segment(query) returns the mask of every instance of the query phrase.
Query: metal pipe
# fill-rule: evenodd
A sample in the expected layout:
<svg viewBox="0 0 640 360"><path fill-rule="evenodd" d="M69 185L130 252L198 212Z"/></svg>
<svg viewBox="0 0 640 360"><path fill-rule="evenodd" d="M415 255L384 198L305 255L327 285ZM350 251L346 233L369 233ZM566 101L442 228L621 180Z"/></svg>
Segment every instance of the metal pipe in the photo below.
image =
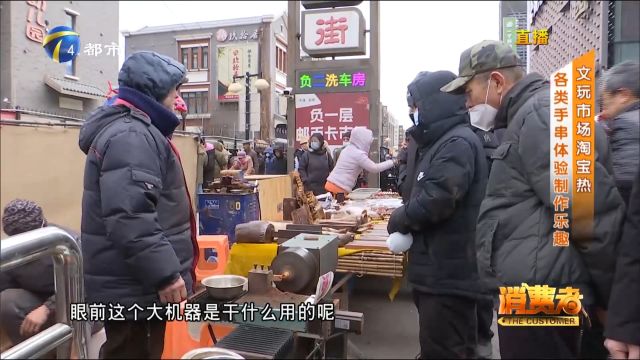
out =
<svg viewBox="0 0 640 360"><path fill-rule="evenodd" d="M87 358L87 335L89 331L89 323L81 321L71 321L69 311L71 303L79 303L84 302L84 291L82 258L80 246L70 234L54 226L50 226L10 237L0 242L0 271L6 271L46 256L53 256L56 300L56 319L58 323L70 325L73 329L73 344L76 348L81 359ZM70 358L70 346L58 346L58 358Z"/></svg>
<svg viewBox="0 0 640 360"><path fill-rule="evenodd" d="M3 359L26 359L39 358L46 354L70 339L72 336L72 328L66 324L61 324L59 323L52 326L38 334L26 340L4 352L0 356Z"/></svg>

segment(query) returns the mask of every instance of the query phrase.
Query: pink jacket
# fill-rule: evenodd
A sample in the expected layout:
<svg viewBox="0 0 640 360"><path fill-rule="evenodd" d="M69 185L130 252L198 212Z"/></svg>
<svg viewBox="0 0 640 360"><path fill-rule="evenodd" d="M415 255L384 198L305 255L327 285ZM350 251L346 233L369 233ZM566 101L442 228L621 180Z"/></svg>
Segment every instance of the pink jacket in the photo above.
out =
<svg viewBox="0 0 640 360"><path fill-rule="evenodd" d="M369 157L368 153L373 140L373 135L372 131L364 127L357 127L352 130L349 145L345 148L341 152L337 163L327 179L330 182L349 192L351 192L356 183L358 175L362 172L363 169L370 173L378 173L392 168L394 164L393 160L377 163L373 162Z"/></svg>

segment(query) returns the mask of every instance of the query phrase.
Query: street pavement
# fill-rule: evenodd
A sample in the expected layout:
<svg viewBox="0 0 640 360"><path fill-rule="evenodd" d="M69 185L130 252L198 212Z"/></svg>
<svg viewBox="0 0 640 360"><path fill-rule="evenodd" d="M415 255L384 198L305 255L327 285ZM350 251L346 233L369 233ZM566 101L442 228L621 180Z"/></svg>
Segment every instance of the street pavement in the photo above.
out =
<svg viewBox="0 0 640 360"><path fill-rule="evenodd" d="M405 283L393 302L389 300L388 293L392 285L392 280L387 278L367 276L353 279L351 293L349 299L349 310L364 313L364 330L362 335L349 335L349 358L378 359L398 358L403 359L413 359L419 355L420 349L418 338L418 314L411 295L410 287ZM494 359L499 359L499 352L495 314L492 328L494 335L492 346Z"/></svg>

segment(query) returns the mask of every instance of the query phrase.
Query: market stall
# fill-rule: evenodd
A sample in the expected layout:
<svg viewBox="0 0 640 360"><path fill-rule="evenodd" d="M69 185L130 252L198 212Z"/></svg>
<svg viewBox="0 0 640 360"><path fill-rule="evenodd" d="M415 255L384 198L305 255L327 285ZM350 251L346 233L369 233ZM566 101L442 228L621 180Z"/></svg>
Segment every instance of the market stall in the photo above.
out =
<svg viewBox="0 0 640 360"><path fill-rule="evenodd" d="M200 278L201 290L188 299L186 307L213 308L226 308L231 305L256 307L260 314L254 319L238 316L196 323L201 338L198 343L185 341L180 336L170 337L164 356L168 358L197 347L211 347L253 358L280 358L286 355L298 358L346 358L348 333L360 334L365 314L348 311L348 292L345 287L351 277L365 275L389 277L395 280L389 296L392 300L399 289L404 272L405 257L388 252L386 225L389 214L402 203L396 194L382 193L377 189L365 189L354 192L346 201L315 196L305 191L298 175L269 177L244 177L239 172L224 172L222 179L205 185L203 193L198 195L201 250L209 251L205 263L224 259L222 273ZM314 307L320 315L320 306L334 305L334 316L330 319L318 317L314 319L283 319L285 305L296 308L296 315L305 307ZM225 240L222 252L208 250L206 236L220 234ZM264 318L270 309L277 315L273 320ZM226 246L227 237L230 248L227 257ZM184 330L177 329L176 333L183 334ZM169 327L182 325L178 322Z"/></svg>
<svg viewBox="0 0 640 360"><path fill-rule="evenodd" d="M340 203L335 199L319 199L304 190L298 176L294 174L290 176L293 181L296 198L290 199L272 200L272 202L285 203L293 201L297 206L283 211L283 218L292 219L287 221L270 221L275 230L273 241L265 243L256 239L239 242L231 247L229 259L225 273L246 276L254 265L270 266L277 253L279 244L300 235L323 235L336 237L339 243L338 260L335 272L353 274L359 276L367 275L388 277L394 280L389 296L392 301L400 289L405 270L406 258L403 254L394 254L387 249L386 241L389 235L386 230L388 217L402 203L398 194L380 192L379 189L363 189L353 192L348 200Z"/></svg>

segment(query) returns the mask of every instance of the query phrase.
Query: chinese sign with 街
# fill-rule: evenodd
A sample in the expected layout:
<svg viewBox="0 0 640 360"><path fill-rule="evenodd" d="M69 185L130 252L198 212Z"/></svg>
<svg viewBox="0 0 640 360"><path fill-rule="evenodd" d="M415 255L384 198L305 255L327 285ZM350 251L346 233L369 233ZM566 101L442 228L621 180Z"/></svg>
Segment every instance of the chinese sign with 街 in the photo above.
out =
<svg viewBox="0 0 640 360"><path fill-rule="evenodd" d="M579 315L582 309L581 300L583 296L578 288L569 287L561 288L550 287L546 285L538 285L532 286L524 283L519 286L500 287L500 307L498 313L498 324L502 326L579 326Z"/></svg>
<svg viewBox="0 0 640 360"><path fill-rule="evenodd" d="M44 17L46 9L46 1L26 1L27 5L28 4L27 21L25 32L28 39L38 43L42 44L44 39L46 35L46 26Z"/></svg>
<svg viewBox="0 0 640 360"><path fill-rule="evenodd" d="M307 94L298 94L295 99L296 105L295 129L296 147L303 141L307 141L312 134L319 133L323 135L329 146L337 146L342 145L342 136L357 126L369 126L369 101L367 93L359 92L357 93L329 93Z"/></svg>
<svg viewBox="0 0 640 360"><path fill-rule="evenodd" d="M594 78L595 52L591 51L573 61L561 69L552 74L550 79L551 87L550 110L551 115L550 132L550 194L553 211L553 246L568 247L570 242L571 226L589 230L592 226L594 207L594 164L595 158L594 139L595 83Z"/></svg>
<svg viewBox="0 0 640 360"><path fill-rule="evenodd" d="M312 56L337 55L365 55L364 17L358 8L339 8L337 9L330 9L303 11L302 16L303 17L302 24L303 35L302 47L305 52Z"/></svg>
<svg viewBox="0 0 640 360"><path fill-rule="evenodd" d="M234 82L233 77L245 75L247 71L253 74L258 72L258 42L249 42L247 43L238 43L231 45L219 45L217 49L217 58L218 64L217 68L218 78L218 101L239 101L239 95L228 91L229 85ZM244 85L244 79L236 80ZM256 78L251 78L251 84L255 82Z"/></svg>
<svg viewBox="0 0 640 360"><path fill-rule="evenodd" d="M360 70L323 70L319 71L298 71L296 75L298 90L311 90L315 91L322 90L334 90L338 91L351 90L357 90L362 91L367 89L367 73Z"/></svg>

